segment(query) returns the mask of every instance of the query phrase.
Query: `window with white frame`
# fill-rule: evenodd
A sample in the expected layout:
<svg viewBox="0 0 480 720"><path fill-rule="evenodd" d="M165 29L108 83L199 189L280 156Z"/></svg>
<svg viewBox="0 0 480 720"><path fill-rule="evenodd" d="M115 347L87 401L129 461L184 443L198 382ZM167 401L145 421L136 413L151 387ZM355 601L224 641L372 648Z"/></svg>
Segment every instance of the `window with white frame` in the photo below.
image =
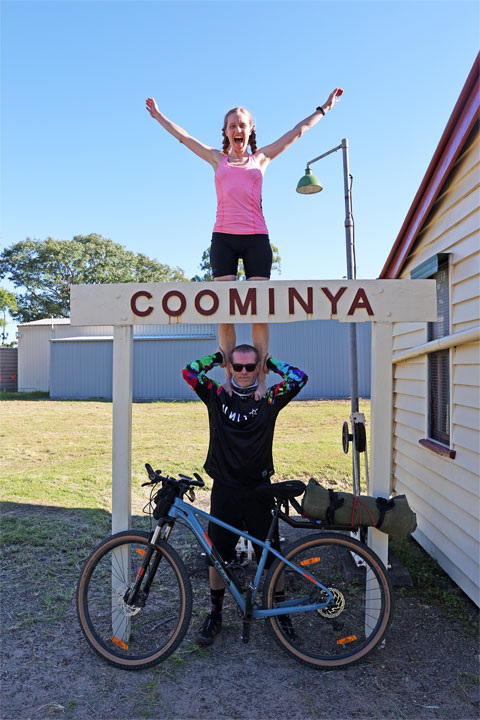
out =
<svg viewBox="0 0 480 720"><path fill-rule="evenodd" d="M443 349L428 355L428 436L431 440L450 446L450 349ZM450 335L449 290L449 263L447 254L439 254L434 256L410 273L412 278L428 278L436 280L437 290L437 321L428 323L427 340L431 341Z"/></svg>
<svg viewBox="0 0 480 720"><path fill-rule="evenodd" d="M428 360L429 425L429 437L446 445L450 445L450 349L445 349L429 354ZM428 324L428 340L434 340L449 335L450 330L449 303L449 271L448 258L439 264L438 271L432 276L437 282L437 308L438 320Z"/></svg>

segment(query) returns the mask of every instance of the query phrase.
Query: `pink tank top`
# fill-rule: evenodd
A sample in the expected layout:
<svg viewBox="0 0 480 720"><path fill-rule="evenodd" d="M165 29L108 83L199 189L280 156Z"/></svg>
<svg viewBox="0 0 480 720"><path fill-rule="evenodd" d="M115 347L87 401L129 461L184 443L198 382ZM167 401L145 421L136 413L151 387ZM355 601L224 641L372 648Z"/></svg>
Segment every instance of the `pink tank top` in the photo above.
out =
<svg viewBox="0 0 480 720"><path fill-rule="evenodd" d="M228 156L224 156L215 173L215 184L217 196L217 207L216 220L213 231L231 234L269 234L262 211L261 203L263 175L254 156L249 155L247 164L240 166L228 164Z"/></svg>

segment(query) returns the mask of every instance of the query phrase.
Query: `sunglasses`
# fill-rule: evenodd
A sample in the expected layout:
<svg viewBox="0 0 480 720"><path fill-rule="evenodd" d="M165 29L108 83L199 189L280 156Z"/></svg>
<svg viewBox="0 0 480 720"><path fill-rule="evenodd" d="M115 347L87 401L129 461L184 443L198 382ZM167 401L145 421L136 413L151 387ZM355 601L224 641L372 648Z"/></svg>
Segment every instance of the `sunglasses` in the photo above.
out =
<svg viewBox="0 0 480 720"><path fill-rule="evenodd" d="M244 367L247 372L253 372L257 366L258 363L244 363L246 364L238 363L231 363L232 367L235 372L241 372Z"/></svg>

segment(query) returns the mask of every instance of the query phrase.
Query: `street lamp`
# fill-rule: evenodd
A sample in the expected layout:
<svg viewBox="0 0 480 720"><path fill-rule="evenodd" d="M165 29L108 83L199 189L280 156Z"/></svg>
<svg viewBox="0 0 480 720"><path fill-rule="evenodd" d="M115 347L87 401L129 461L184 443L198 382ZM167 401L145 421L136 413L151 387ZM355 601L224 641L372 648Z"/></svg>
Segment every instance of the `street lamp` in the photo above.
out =
<svg viewBox="0 0 480 720"><path fill-rule="evenodd" d="M354 242L354 224L352 211L351 190L349 168L348 141L345 137L340 144L327 152L307 162L305 174L298 183L296 190L301 194L312 194L322 191L322 186L317 178L312 174L311 165L321 159L341 149L343 156L344 186L345 200L345 231L346 245L347 279L356 279L355 247ZM344 422L343 437L344 452L348 452L348 443L351 438L353 442L353 490L356 495L360 495L360 473L359 452L366 450L364 424L358 410L358 373L356 324L352 322L349 326L350 374L351 420L352 433L348 434L348 424Z"/></svg>

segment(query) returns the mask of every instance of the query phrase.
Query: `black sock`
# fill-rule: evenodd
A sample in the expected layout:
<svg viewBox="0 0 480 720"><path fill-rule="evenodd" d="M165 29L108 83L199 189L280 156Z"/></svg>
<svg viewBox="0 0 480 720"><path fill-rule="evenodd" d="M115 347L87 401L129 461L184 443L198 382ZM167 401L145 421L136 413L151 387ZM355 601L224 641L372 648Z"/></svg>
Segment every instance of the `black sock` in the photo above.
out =
<svg viewBox="0 0 480 720"><path fill-rule="evenodd" d="M211 602L212 606L211 608L211 612L221 618L222 613L222 609L225 591L225 588L220 589L216 590L211 588L210 590Z"/></svg>

